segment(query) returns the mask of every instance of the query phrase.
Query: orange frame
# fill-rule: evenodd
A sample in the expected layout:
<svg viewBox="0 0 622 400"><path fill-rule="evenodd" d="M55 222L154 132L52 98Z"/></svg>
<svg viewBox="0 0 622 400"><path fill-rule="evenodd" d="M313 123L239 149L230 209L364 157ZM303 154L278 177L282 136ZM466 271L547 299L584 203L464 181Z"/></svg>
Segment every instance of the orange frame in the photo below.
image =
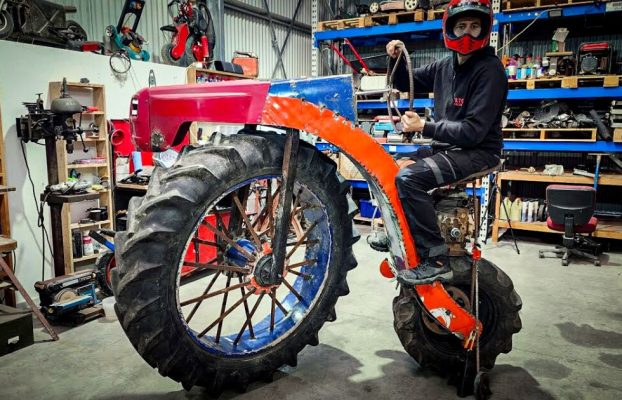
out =
<svg viewBox="0 0 622 400"><path fill-rule="evenodd" d="M349 121L330 110L301 99L289 97L268 96L261 119L261 125L284 126L294 128L313 134L336 146L351 159L355 162L365 177L378 200L390 237L394 271L406 268L415 268L419 262L413 238L410 232L394 181L399 168L391 156L372 137ZM474 316L455 302L440 283L436 282L431 285L418 285L416 289L422 303L432 316L442 315L446 317L434 317L451 332L462 340L465 348L472 348L476 331L481 336L482 324Z"/></svg>

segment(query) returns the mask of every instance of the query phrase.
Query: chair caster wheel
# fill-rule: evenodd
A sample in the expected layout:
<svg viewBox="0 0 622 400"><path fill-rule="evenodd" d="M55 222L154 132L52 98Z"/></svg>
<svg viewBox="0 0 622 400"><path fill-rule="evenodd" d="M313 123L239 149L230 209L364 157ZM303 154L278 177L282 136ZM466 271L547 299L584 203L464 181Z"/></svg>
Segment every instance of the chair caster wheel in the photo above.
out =
<svg viewBox="0 0 622 400"><path fill-rule="evenodd" d="M594 266L601 266L601 264L599 260L595 260L594 262Z"/></svg>
<svg viewBox="0 0 622 400"><path fill-rule="evenodd" d="M474 382L474 395L477 400L484 400L489 399L492 393L490 386L490 379L488 373L484 371L480 371L476 376Z"/></svg>
<svg viewBox="0 0 622 400"><path fill-rule="evenodd" d="M561 266L567 266L569 265L569 261L567 260L562 260L561 264L563 265Z"/></svg>
<svg viewBox="0 0 622 400"><path fill-rule="evenodd" d="M543 251L539 251L539 258L544 258L544 254Z"/></svg>

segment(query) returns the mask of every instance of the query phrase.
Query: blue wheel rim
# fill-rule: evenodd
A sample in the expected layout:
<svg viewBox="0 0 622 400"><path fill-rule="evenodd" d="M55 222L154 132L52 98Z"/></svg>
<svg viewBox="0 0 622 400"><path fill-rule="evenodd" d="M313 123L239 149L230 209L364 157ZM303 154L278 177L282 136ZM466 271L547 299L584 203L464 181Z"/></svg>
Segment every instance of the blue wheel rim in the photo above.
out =
<svg viewBox="0 0 622 400"><path fill-rule="evenodd" d="M296 330L314 308L326 284L329 271L333 235L325 204L307 187L296 181L295 193L299 194L299 205L306 204L298 215L303 215L306 223L304 241L310 244L304 247L300 246L294 254L299 259L290 258L289 265L296 265L304 262L299 257L310 264L293 268L285 277L290 287L282 283L276 289L276 297L281 306L274 306L274 325L271 312L265 312L265 303L271 303L270 293L261 295L247 293L251 285L242 286L246 289L247 300L223 318L223 326L235 311L242 315L237 329L221 332L211 329L207 332L202 332L200 325L188 319L190 305L184 305L185 299L178 289L179 313L187 333L204 351L223 357L243 357L267 350L282 341ZM238 267L244 263L240 251L229 244L225 253L228 262ZM244 187L252 186L256 182L267 179L273 180L274 176L264 176L248 180L228 190L219 200ZM249 252L253 249L260 252L251 235L245 235L249 237L236 238L235 243ZM248 318L249 311L256 307L259 302L256 314L252 314L252 334L244 315ZM214 279L222 283L226 278L223 272L219 278L208 276L207 281ZM233 274L229 274L233 277L226 283L238 284L238 278ZM233 298L221 311L235 305ZM215 207L212 203L205 214L210 214ZM221 303L212 302L210 307L221 306ZM197 308L196 315L200 313L201 308L209 305L202 305ZM253 275L248 274L243 277L243 282ZM241 301L243 296L239 294L236 300ZM223 297L219 295L205 301ZM193 239L192 234L187 243L191 243ZM215 285L209 293L219 288ZM291 242L303 239L295 238ZM270 241L262 239L262 243ZM178 276L178 288L180 281Z"/></svg>

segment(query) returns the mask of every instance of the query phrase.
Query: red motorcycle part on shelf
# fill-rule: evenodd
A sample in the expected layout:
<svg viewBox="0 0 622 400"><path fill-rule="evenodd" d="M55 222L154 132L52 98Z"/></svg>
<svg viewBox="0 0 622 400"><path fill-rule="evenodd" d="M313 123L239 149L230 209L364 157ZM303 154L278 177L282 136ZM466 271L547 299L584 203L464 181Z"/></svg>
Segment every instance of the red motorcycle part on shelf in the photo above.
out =
<svg viewBox="0 0 622 400"><path fill-rule="evenodd" d="M189 36L189 28L187 23L183 23L175 27L176 31L171 40L173 46L171 50L171 56L174 60L178 60L184 55L186 47L186 43Z"/></svg>
<svg viewBox="0 0 622 400"><path fill-rule="evenodd" d="M195 59L195 60L202 61L208 59L210 54L209 53L209 49L208 44L207 37L203 35L200 40L200 44L199 44L195 42L192 47L193 55Z"/></svg>

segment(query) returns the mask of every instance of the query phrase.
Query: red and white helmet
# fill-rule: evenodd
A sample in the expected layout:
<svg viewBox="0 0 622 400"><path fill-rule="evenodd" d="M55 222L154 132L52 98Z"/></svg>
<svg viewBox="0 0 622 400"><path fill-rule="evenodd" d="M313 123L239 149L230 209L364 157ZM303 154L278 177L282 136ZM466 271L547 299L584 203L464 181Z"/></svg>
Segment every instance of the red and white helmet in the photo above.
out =
<svg viewBox="0 0 622 400"><path fill-rule="evenodd" d="M449 49L458 52L459 54L466 55L478 50L488 45L490 38L491 29L493 24L493 13L490 0L451 0L447 6L444 14L442 23L445 46ZM468 34L458 37L454 33L454 27L458 18L469 16L478 16L481 20L481 32L478 37L474 37Z"/></svg>

